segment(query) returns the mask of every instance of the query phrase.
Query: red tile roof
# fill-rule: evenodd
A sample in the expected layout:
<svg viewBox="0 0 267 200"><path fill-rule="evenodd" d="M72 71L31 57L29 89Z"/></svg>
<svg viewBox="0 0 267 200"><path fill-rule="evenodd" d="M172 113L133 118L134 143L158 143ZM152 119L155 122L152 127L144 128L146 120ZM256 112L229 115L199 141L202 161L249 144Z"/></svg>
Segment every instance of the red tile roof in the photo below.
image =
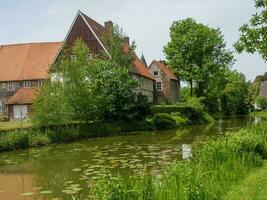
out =
<svg viewBox="0 0 267 200"><path fill-rule="evenodd" d="M154 78L149 71L148 68L146 68L139 58L136 58L133 63L134 67L134 72L140 75L150 79L152 80L156 80Z"/></svg>
<svg viewBox="0 0 267 200"><path fill-rule="evenodd" d="M178 80L178 79L174 74L168 67L166 64L161 61L159 61L153 60L150 66L154 63L163 70L166 75L171 79L174 80Z"/></svg>
<svg viewBox="0 0 267 200"><path fill-rule="evenodd" d="M32 104L36 98L38 93L38 89L34 88L20 88L8 101L6 104L9 105L17 105Z"/></svg>
<svg viewBox="0 0 267 200"><path fill-rule="evenodd" d="M11 81L28 80L47 79L49 66L52 62L54 58L62 43L60 42L48 42L46 43L34 43L22 44L4 45L0 45L0 81Z"/></svg>

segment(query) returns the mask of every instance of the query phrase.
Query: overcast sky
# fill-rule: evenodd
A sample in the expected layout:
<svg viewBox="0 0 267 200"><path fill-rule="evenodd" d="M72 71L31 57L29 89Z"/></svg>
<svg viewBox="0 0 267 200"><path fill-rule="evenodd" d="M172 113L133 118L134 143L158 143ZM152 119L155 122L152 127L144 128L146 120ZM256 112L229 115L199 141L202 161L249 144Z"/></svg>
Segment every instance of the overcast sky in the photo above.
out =
<svg viewBox="0 0 267 200"><path fill-rule="evenodd" d="M135 40L137 45L137 55L144 53L148 63L155 59L164 59L163 48L169 40L169 28L173 21L190 17L194 18L198 21L211 26L221 28L227 42L228 48L233 50L232 45L238 38L238 28L250 19L251 15L255 12L254 5L254 0L111 0L11 0L0 0L0 44L6 44L32 42L55 41L62 41L64 38L76 14L79 9L92 18L101 23L105 21L111 20L121 26L125 32L130 36L131 40ZM241 55L235 54L236 62L234 68L244 73L249 80L254 79L256 75L262 74L267 70L267 66L258 55L243 54Z"/></svg>

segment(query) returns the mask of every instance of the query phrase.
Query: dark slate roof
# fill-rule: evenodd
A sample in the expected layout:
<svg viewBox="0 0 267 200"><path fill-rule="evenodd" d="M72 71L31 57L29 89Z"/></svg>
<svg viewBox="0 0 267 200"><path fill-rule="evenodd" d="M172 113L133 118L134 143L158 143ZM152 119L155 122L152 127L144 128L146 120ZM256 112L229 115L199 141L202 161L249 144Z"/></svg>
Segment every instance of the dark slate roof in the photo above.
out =
<svg viewBox="0 0 267 200"><path fill-rule="evenodd" d="M146 68L148 68L148 66L145 58L143 54L142 53L141 59L140 59L142 63L143 63Z"/></svg>

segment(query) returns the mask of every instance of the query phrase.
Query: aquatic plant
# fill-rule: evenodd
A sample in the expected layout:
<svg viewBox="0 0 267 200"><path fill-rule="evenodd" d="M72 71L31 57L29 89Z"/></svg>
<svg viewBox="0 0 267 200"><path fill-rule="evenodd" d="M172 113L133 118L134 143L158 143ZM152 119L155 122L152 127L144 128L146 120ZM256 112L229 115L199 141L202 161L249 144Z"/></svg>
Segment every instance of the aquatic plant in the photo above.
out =
<svg viewBox="0 0 267 200"><path fill-rule="evenodd" d="M152 199L163 200L208 200L221 199L230 190L233 185L243 179L248 172L257 167L262 165L263 160L267 158L267 124L262 124L230 133L223 137L206 140L196 144L192 159L173 163L168 167L162 170L158 176L154 176L147 174L140 176L133 176L126 178L111 179L110 177L97 182L93 190L95 199L108 200L148 200Z"/></svg>

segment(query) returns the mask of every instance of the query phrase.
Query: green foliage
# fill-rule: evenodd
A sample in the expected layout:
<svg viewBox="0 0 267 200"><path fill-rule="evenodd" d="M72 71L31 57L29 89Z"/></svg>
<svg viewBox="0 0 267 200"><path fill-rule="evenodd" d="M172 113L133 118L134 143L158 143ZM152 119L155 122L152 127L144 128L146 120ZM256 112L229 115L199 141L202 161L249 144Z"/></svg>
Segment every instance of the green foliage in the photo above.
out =
<svg viewBox="0 0 267 200"><path fill-rule="evenodd" d="M175 105L161 105L153 106L151 107L151 111L154 115L159 114L166 113L164 114L180 115L186 122L186 124L199 124L203 123L212 122L214 121L212 117L207 113L205 112L204 107L201 101L203 101L203 98L199 98L191 97L193 98L189 98L187 102L183 103L179 103ZM184 124L183 121L180 125L178 122L177 126ZM168 116L171 117L171 115Z"/></svg>
<svg viewBox="0 0 267 200"><path fill-rule="evenodd" d="M265 97L259 96L256 98L256 102L257 106L259 106L262 110L266 110L267 108L267 98Z"/></svg>
<svg viewBox="0 0 267 200"><path fill-rule="evenodd" d="M20 132L18 135L18 132L9 132L5 138L2 137L0 143L0 152L13 150L27 148L29 145L29 141L28 134L25 132Z"/></svg>
<svg viewBox="0 0 267 200"><path fill-rule="evenodd" d="M36 147L49 145L51 142L51 140L49 139L47 134L41 133L31 133L33 134L29 134L29 146L32 147Z"/></svg>
<svg viewBox="0 0 267 200"><path fill-rule="evenodd" d="M63 91L59 78L52 82L49 79L45 84L42 88L41 88L37 98L33 106L34 109L32 121L34 125L39 126L47 126L50 124L59 124L66 123L71 120L73 112L72 109L66 100Z"/></svg>
<svg viewBox="0 0 267 200"><path fill-rule="evenodd" d="M173 129L177 128L176 122L175 119L173 119L171 115L164 113L160 113L153 116L153 121L157 129Z"/></svg>
<svg viewBox="0 0 267 200"><path fill-rule="evenodd" d="M267 81L267 73L266 71L263 75L259 75L255 78L254 82L256 82Z"/></svg>
<svg viewBox="0 0 267 200"><path fill-rule="evenodd" d="M197 23L194 19L188 18L187 19L174 22L170 29L170 33L171 41L163 49L169 64L182 80L187 81L190 85L191 97L193 93L193 85L195 85L197 90L197 96L204 96L205 89L211 80L215 79L227 68L233 64L233 53L226 49L226 45L220 30L212 28L200 23Z"/></svg>
<svg viewBox="0 0 267 200"><path fill-rule="evenodd" d="M175 122L177 127L180 127L186 125L190 123L188 119L185 117L181 116L181 114L176 112L177 113L171 113L170 117L171 115L171 117Z"/></svg>
<svg viewBox="0 0 267 200"><path fill-rule="evenodd" d="M96 183L93 192L95 199L108 200L106 199L127 200L153 199L164 200L174 199L189 200L206 200L223 199L229 190L239 182L253 169L262 165L263 159L266 159L267 145L267 127L264 123L250 128L243 129L237 132L228 134L224 137L203 141L195 145L193 159L183 161L175 162L168 167L162 170L159 176L155 177L150 175L132 176L128 178L123 178L105 177L100 181Z"/></svg>
<svg viewBox="0 0 267 200"><path fill-rule="evenodd" d="M240 53L244 51L248 52L249 53L253 53L257 52L262 56L265 61L267 60L267 39L266 35L267 17L267 4L266 0L254 0L255 2L255 7L260 11L253 15L249 22L249 23L244 24L239 30L240 32L240 36L239 40L235 43L235 47L238 52Z"/></svg>
<svg viewBox="0 0 267 200"><path fill-rule="evenodd" d="M122 40L119 35L114 34L107 39L108 44L113 45L110 52L111 58L106 60L93 57L93 59L88 59L89 49L83 41L78 40L69 53L68 49L60 58L61 58L55 66L53 66L54 74L42 89L34 107L35 109L33 120L34 124L40 126L48 126L54 124L60 124L69 123L73 121L83 122L98 121L106 122L123 121L130 121L138 119L144 119L149 109L149 105L146 97L135 92L139 84L134 80L129 72L133 59L131 54L126 53L123 49ZM75 56L75 60L70 58Z"/></svg>
<svg viewBox="0 0 267 200"><path fill-rule="evenodd" d="M223 91L222 90L221 105L223 111L226 115L247 114L249 109L250 104L249 99L249 92L248 87L249 89L249 84L246 82L245 77L243 74L235 71L230 71L226 74L227 80L227 82Z"/></svg>
<svg viewBox="0 0 267 200"><path fill-rule="evenodd" d="M252 82L254 83L249 83L249 102L252 104L254 104L256 100L257 96L258 98L259 92L259 87L260 83L258 82Z"/></svg>

